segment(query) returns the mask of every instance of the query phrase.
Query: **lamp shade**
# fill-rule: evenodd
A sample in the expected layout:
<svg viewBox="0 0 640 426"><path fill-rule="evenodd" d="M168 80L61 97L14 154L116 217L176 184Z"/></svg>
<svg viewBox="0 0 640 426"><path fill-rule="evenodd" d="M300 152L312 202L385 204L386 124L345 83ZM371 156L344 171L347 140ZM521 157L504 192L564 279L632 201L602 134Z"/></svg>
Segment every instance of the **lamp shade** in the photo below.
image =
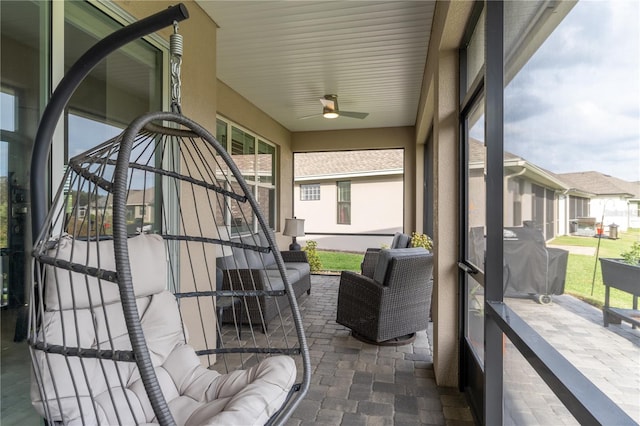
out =
<svg viewBox="0 0 640 426"><path fill-rule="evenodd" d="M285 227L283 233L283 235L294 237L300 237L305 236L304 229L304 219L290 218L285 219Z"/></svg>

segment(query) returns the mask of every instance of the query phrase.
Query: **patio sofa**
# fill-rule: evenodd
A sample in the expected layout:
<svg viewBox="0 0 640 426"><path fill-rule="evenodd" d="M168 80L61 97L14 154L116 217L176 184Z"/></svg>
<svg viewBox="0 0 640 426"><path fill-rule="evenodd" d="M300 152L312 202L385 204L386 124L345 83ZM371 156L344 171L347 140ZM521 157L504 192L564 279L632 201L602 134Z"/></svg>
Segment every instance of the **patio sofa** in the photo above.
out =
<svg viewBox="0 0 640 426"><path fill-rule="evenodd" d="M273 253L264 253L257 251L246 250L239 247L231 247L232 255L217 258L217 267L222 270L223 279L222 290L242 290L275 291L280 292L276 295L264 295L248 300L244 309L243 324L261 324L263 318L266 325L272 320L283 310L289 307L287 296L284 292L284 283L280 275ZM299 299L304 293L311 294L310 268L305 251L280 251L285 264L287 278L292 286L296 298ZM263 235L255 236L248 238L233 237L230 242L249 245L267 246ZM232 309L223 314L223 322L234 322ZM246 283L251 283L252 288L246 288Z"/></svg>

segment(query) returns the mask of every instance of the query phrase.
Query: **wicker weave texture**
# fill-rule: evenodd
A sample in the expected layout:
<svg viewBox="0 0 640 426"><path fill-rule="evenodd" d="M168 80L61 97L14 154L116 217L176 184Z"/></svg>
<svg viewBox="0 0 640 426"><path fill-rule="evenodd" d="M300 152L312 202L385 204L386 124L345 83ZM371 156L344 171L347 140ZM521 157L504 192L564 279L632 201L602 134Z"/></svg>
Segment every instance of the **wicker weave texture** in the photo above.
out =
<svg viewBox="0 0 640 426"><path fill-rule="evenodd" d="M370 340L380 342L399 337L428 328L428 323L433 281L432 282L433 254L424 254L391 259L391 264L384 283L379 283L368 277L351 272L343 272L340 281L336 322L350 328L355 332Z"/></svg>
<svg viewBox="0 0 640 426"><path fill-rule="evenodd" d="M265 295L248 298L243 298L243 314L244 318L243 323L248 324L252 327L257 326L264 329L261 331L267 331L269 322L286 312L290 305L286 294L277 296ZM259 270L249 269L232 269L224 271L223 290L234 290L257 291L270 290L269 286L263 279ZM310 274L306 274L297 281L291 283L296 299L299 299L301 295L305 292L309 293L311 288ZM234 323L233 311L229 310L224 312L223 322L228 323ZM285 263L292 258L306 261L306 254L304 257L283 255ZM247 283L251 283L251 288L247 288Z"/></svg>

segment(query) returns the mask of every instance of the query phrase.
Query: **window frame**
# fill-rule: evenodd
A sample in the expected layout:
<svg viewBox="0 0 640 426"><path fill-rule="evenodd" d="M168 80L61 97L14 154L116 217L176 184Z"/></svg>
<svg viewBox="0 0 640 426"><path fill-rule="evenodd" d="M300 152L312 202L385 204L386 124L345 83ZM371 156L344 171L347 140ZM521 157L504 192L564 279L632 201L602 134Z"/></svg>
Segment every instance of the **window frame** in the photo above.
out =
<svg viewBox="0 0 640 426"><path fill-rule="evenodd" d="M504 47L505 16L503 2L485 2L486 13L485 94L485 140L491 142L487 144L487 185L486 204L488 208L487 220L485 302L485 346L483 424L503 424L504 394L504 335L528 361L537 373L576 419L580 424L632 424L632 419L581 372L503 302L503 215L504 191L502 183L503 177L504 133L504 90L505 84Z"/></svg>
<svg viewBox="0 0 640 426"><path fill-rule="evenodd" d="M336 181L336 213L337 215L336 220L337 224L342 225L352 225L351 202L351 180L343 180L341 181ZM342 213L345 206L349 218L344 219ZM345 193L344 188L341 188L341 184L343 185L347 184L348 189ZM345 194L348 195L348 200L341 199Z"/></svg>
<svg viewBox="0 0 640 426"><path fill-rule="evenodd" d="M233 130L236 129L253 138L253 149L250 154L254 156L254 164L253 173L248 179L243 171L243 175L247 181L248 185L252 188L254 196L260 206L260 199L259 197L260 189L272 191L273 197L262 211L266 215L267 223L273 231L277 230L277 220L279 211L278 207L279 181L279 172L278 168L279 160L279 149L278 145L258 134L249 130L236 122L218 114L216 117L216 139L231 156L233 141ZM258 166L261 153L260 146L262 144L273 148L272 169L271 182L263 179ZM232 225L231 212L225 208L225 223L228 227ZM258 231L258 222L253 212L251 231L255 233ZM225 129L225 135L224 140L218 135L221 129Z"/></svg>
<svg viewBox="0 0 640 426"><path fill-rule="evenodd" d="M313 184L300 184L300 201L317 201L321 200L321 186L318 182Z"/></svg>

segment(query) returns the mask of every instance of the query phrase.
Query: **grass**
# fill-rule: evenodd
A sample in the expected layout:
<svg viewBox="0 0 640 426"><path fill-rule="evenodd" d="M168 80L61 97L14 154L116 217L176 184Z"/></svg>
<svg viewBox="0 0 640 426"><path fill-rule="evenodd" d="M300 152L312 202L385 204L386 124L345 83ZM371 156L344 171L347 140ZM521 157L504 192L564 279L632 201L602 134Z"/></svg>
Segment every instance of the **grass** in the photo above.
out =
<svg viewBox="0 0 640 426"><path fill-rule="evenodd" d="M565 286L565 292L598 307L602 307L604 303L604 294L605 288L603 284L599 261L593 256L569 254ZM562 236L552 240L549 244L598 248L598 241L600 245L598 252L598 257L608 257L619 258L621 253L629 248L636 241L640 241L640 229L631 229L624 233L619 233L619 240L600 239L585 237ZM364 254L324 251L318 251L323 271L337 272L342 270L359 271ZM610 298L611 306L623 308L632 308L632 295L616 289L611 289ZM594 278L594 266L595 268L595 281Z"/></svg>
<svg viewBox="0 0 640 426"><path fill-rule="evenodd" d="M345 270L360 272L360 265L363 259L364 254L359 254L343 252L319 251L317 252L321 262L323 271L332 272L337 272Z"/></svg>
<svg viewBox="0 0 640 426"><path fill-rule="evenodd" d="M602 281L600 265L595 256L590 256L574 254L569 254L565 287L565 292L598 307L603 307L605 288ZM605 257L620 258L622 252L630 248L634 241L640 241L640 229L631 229L624 233L619 233L619 240L600 239L600 246L598 250L598 238L563 236L553 239L549 244L597 248L598 257ZM632 308L632 295L616 289L611 289L610 296L610 305L622 308Z"/></svg>

